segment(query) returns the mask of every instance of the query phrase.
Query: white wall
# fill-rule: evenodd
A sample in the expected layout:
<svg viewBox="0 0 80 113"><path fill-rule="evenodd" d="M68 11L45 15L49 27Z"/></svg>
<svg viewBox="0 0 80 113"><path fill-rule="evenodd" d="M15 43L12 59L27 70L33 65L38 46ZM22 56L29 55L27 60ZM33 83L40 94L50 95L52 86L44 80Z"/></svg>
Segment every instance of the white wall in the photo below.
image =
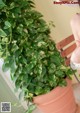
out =
<svg viewBox="0 0 80 113"><path fill-rule="evenodd" d="M57 5L53 4L53 0L43 0L45 1L41 0L35 0L36 5L36 9L41 12L44 16L44 17L47 22L52 21L53 21L56 27L52 29L51 34L52 38L57 42L63 39L64 38L65 38L70 35L72 34L71 28L70 25L70 21L74 14L77 14L75 13L80 12L79 6L77 5L73 6L75 5L72 6L62 5L55 4Z"/></svg>

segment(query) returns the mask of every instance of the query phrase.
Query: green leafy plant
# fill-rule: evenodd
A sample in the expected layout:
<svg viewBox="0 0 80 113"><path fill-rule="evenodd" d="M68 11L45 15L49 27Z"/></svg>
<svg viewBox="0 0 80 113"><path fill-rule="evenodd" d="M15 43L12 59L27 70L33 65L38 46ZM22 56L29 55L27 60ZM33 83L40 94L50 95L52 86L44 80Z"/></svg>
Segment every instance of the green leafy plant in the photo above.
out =
<svg viewBox="0 0 80 113"><path fill-rule="evenodd" d="M66 67L64 63L64 59L62 58L61 58L60 54L56 48L56 45L54 41L52 39L51 41L50 33L50 29L49 27L43 19L43 15L35 10L34 7L34 2L31 0L0 0L0 57L4 59L3 70L5 72L8 70L10 70L11 79L13 80L17 89L19 89L19 87L22 91L19 96L24 95L24 100L28 100L32 102L34 96L35 96L47 93L51 91L54 88L58 86L65 86L66 84L65 78L68 77L70 78L72 72L69 67ZM33 106L25 113L31 113L34 107Z"/></svg>

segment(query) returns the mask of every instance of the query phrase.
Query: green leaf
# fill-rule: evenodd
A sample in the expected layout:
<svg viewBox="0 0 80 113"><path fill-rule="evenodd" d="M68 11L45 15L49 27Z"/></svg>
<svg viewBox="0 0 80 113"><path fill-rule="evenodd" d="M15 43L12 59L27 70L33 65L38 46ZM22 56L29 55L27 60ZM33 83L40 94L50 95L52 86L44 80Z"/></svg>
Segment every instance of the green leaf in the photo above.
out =
<svg viewBox="0 0 80 113"><path fill-rule="evenodd" d="M9 21L5 21L5 25L4 29L7 29L11 27L11 25Z"/></svg>
<svg viewBox="0 0 80 113"><path fill-rule="evenodd" d="M59 56L53 56L53 61L58 67L61 63Z"/></svg>
<svg viewBox="0 0 80 113"><path fill-rule="evenodd" d="M45 66L42 66L42 75L45 75L47 71Z"/></svg>
<svg viewBox="0 0 80 113"><path fill-rule="evenodd" d="M56 72L56 76L60 77L64 77L65 75L63 70L57 70Z"/></svg>
<svg viewBox="0 0 80 113"><path fill-rule="evenodd" d="M7 35L1 28L0 31L0 37L6 37Z"/></svg>
<svg viewBox="0 0 80 113"><path fill-rule="evenodd" d="M26 25L28 26L33 23L33 19L30 19L26 21Z"/></svg>
<svg viewBox="0 0 80 113"><path fill-rule="evenodd" d="M0 9L2 9L5 5L3 1L1 0L0 1Z"/></svg>
<svg viewBox="0 0 80 113"><path fill-rule="evenodd" d="M34 104L30 105L29 104L28 110L24 113L32 113L34 109L35 110L36 109L36 105Z"/></svg>
<svg viewBox="0 0 80 113"><path fill-rule="evenodd" d="M17 67L16 66L15 62L13 61L10 62L13 64L10 64L11 73L13 73L14 74Z"/></svg>
<svg viewBox="0 0 80 113"><path fill-rule="evenodd" d="M9 63L4 63L2 67L3 72L5 72L9 70L10 68Z"/></svg>
<svg viewBox="0 0 80 113"><path fill-rule="evenodd" d="M10 5L10 9L13 9L15 7L15 3L13 1Z"/></svg>
<svg viewBox="0 0 80 113"><path fill-rule="evenodd" d="M63 79L59 81L59 86L63 87L67 85L67 84L66 80Z"/></svg>
<svg viewBox="0 0 80 113"><path fill-rule="evenodd" d="M47 93L51 92L50 91L50 87L46 86L43 91L44 94Z"/></svg>
<svg viewBox="0 0 80 113"><path fill-rule="evenodd" d="M41 86L36 86L35 90L35 94L38 95L40 95L43 91Z"/></svg>

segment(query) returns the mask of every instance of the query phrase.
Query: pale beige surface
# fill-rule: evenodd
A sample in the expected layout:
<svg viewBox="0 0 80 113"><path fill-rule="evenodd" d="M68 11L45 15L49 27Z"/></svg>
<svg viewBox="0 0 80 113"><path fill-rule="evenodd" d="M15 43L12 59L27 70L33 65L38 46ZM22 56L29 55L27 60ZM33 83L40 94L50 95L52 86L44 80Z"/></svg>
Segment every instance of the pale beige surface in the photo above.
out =
<svg viewBox="0 0 80 113"><path fill-rule="evenodd" d="M44 17L47 22L52 21L53 21L56 27L52 29L51 34L52 38L57 42L68 36L72 34L71 28L70 25L70 21L74 14L76 14L78 12L79 14L80 10L78 6L74 6L60 5L56 5L58 4L54 5L53 2L53 0L35 0L36 5L36 9L41 12L44 16Z"/></svg>

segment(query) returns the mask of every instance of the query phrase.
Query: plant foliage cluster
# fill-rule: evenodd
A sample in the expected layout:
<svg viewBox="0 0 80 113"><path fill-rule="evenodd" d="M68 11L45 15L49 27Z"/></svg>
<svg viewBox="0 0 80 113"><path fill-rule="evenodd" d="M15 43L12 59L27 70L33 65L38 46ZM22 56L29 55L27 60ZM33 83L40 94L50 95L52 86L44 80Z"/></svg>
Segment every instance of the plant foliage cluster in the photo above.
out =
<svg viewBox="0 0 80 113"><path fill-rule="evenodd" d="M72 72L69 67L66 67L64 63L64 59L62 58L61 58L60 54L56 48L56 45L54 41L50 39L50 29L42 17L43 17L43 15L35 10L34 7L34 2L31 0L0 0L0 57L4 59L3 70L4 71L10 70L10 74L12 79L14 82L17 89L19 89L20 88L24 94L24 98L29 100L32 101L33 97L39 95L44 94L49 92L54 88L58 86L62 86L66 85L65 77L71 77L69 76L73 73Z"/></svg>

